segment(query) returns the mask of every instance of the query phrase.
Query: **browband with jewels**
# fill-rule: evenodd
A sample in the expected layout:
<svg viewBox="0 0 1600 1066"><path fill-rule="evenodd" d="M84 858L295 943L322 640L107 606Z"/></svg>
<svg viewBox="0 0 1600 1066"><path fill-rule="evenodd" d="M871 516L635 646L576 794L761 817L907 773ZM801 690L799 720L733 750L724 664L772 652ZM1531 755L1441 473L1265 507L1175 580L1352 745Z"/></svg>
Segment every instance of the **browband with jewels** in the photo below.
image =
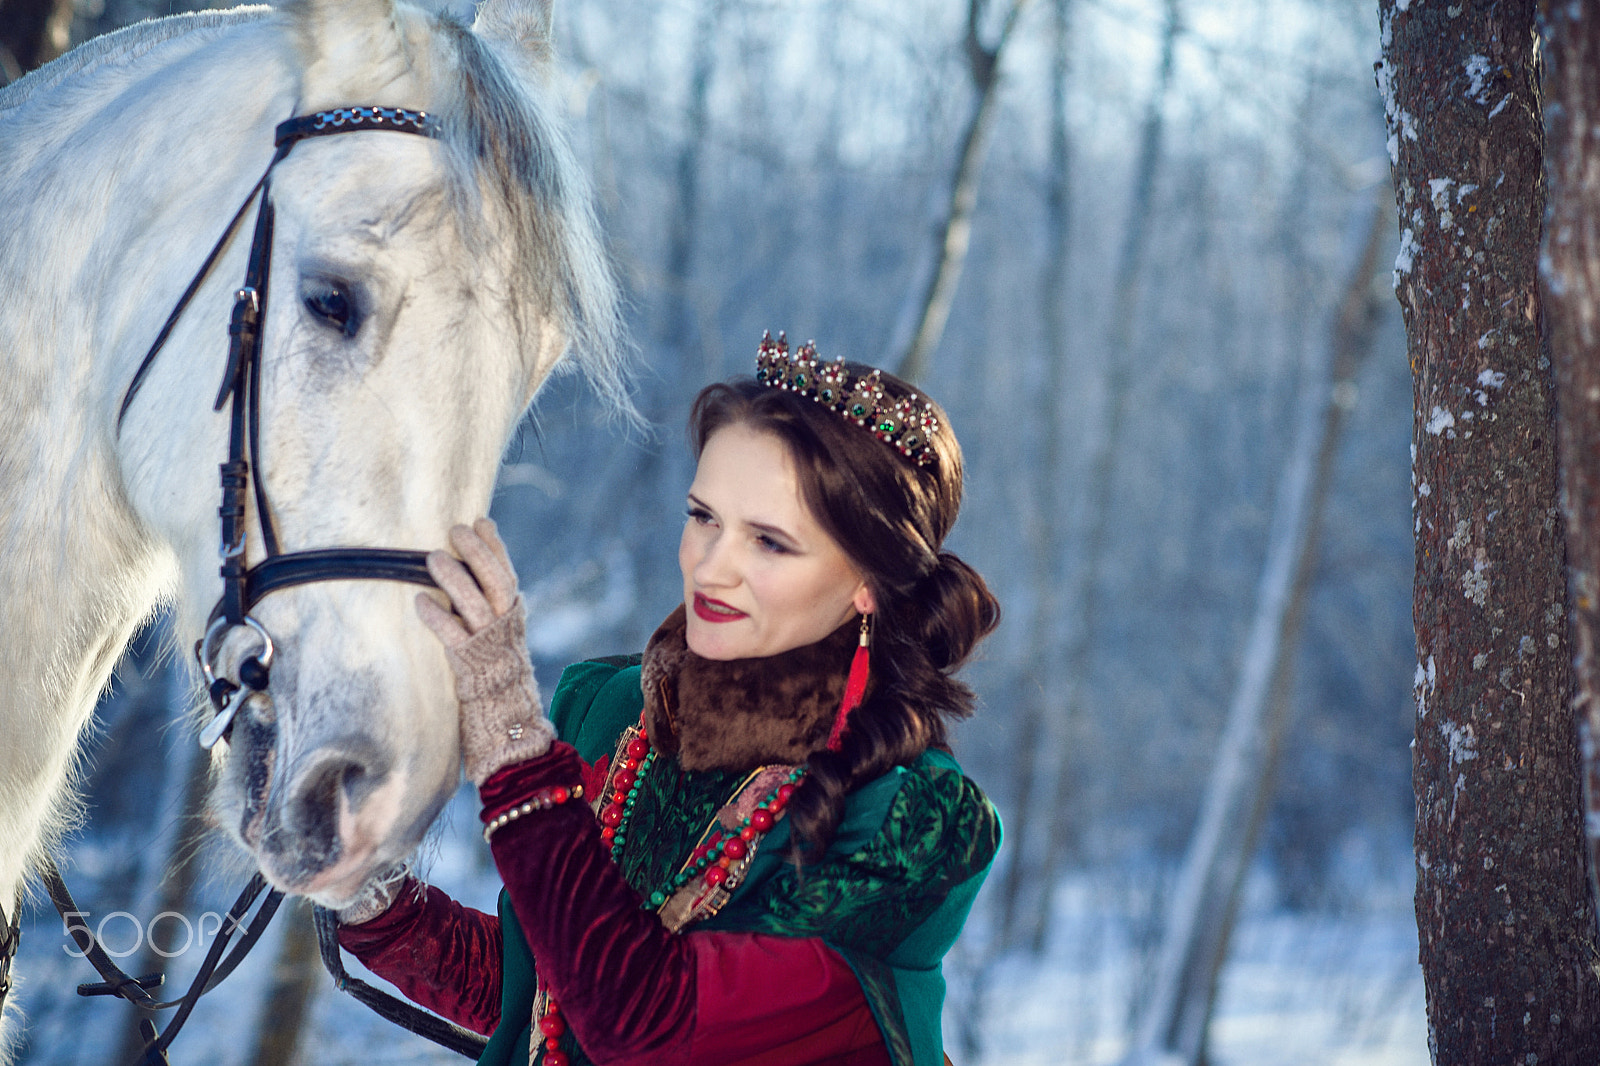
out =
<svg viewBox="0 0 1600 1066"><path fill-rule="evenodd" d="M769 332L763 334L757 357L756 380L762 384L791 391L811 399L870 432L921 467L931 464L936 456L929 442L939 426L933 407L912 394L893 401L886 396L879 369L858 377L850 373L841 357L830 363L820 363L814 343L806 342L791 356L784 332L774 341Z"/></svg>

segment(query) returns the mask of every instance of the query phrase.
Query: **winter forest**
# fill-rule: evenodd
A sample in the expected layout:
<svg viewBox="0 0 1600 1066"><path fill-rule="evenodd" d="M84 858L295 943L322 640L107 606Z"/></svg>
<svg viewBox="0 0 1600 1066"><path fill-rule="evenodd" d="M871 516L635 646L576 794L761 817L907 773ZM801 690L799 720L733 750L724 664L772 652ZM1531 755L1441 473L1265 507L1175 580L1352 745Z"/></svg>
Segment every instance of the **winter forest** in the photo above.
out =
<svg viewBox="0 0 1600 1066"><path fill-rule="evenodd" d="M575 144L590 173L626 296L645 430L618 426L575 375L551 380L506 455L493 507L524 583L536 669L549 684L569 661L638 650L681 593L675 552L692 462L682 426L691 396L710 379L750 372L763 329L903 372L944 403L967 452L968 498L950 546L990 580L1006 614L969 675L981 706L957 734L956 754L1001 810L1007 842L947 967L946 1046L956 1066L1204 1061L1217 1066L1428 1062L1430 1016L1419 954L1411 740L1418 716L1413 608L1413 383L1399 289L1421 257L1415 230L1397 226L1391 172L1408 131L1373 79L1397 14L1436 1L1156 0L557 0L559 70ZM196 814L206 763L181 719L194 693L174 636L159 624L139 638L97 711L82 770L83 814L62 859L80 904L98 914L221 913L248 873ZM269 1064L463 1061L383 1021L335 989L319 964L306 910L291 902L250 960L199 1008L173 1052L173 1063ZM41 893L25 910L18 1002L27 1020L19 1062L37 1066L130 1062L140 1044L126 1005L72 992L94 978ZM421 856L428 879L490 911L498 883L465 786ZM186 6L150 0L62 0L33 55L8 42L6 78L98 33ZM142 944L120 964L183 986L204 952ZM29 4L2 0L0 28L14 34ZM132 941L134 918L103 935Z"/></svg>

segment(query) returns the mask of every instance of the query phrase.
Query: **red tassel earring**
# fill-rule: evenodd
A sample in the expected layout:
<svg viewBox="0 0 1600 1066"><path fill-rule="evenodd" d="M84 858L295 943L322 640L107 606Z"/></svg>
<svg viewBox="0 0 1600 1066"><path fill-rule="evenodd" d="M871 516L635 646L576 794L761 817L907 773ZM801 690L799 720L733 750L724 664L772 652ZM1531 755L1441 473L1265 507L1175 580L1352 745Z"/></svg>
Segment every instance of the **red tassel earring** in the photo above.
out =
<svg viewBox="0 0 1600 1066"><path fill-rule="evenodd" d="M848 716L862 702L870 672L870 613L861 615L859 644L853 656L842 701L827 743L828 750L836 752L840 750Z"/></svg>

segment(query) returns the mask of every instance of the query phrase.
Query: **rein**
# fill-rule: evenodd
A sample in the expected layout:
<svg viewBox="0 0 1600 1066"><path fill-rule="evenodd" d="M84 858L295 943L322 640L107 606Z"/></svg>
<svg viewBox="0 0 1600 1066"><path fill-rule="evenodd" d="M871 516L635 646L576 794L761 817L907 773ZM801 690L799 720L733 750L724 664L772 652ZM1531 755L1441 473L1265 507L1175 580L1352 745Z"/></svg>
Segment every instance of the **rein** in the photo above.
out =
<svg viewBox="0 0 1600 1066"><path fill-rule="evenodd" d="M265 596L280 589L330 580L387 580L436 587L425 566L426 552L384 548L331 548L282 553L261 473L259 434L262 337L267 301L274 221L270 173L303 139L340 133L384 130L437 138L438 123L423 111L380 107L343 107L289 119L275 127L275 153L173 308L125 390L114 427L119 437L125 416L173 329L229 244L257 195L261 196L244 284L234 295L228 360L213 411L231 402L228 460L220 465L221 574L224 590L195 649L216 714L199 735L205 749L228 736L237 711L268 687L274 647L270 634L249 612ZM166 1051L199 1000L230 974L260 937L284 896L257 873L239 896L188 991L179 999L157 1002L147 991L163 983L162 974L133 977L121 970L94 938L53 861L47 857L40 872L68 931L104 981L78 986L80 996L116 995L145 1011L179 1008L161 1033L147 1017L139 1022L146 1044L141 1063L168 1066ZM391 1021L465 1056L478 1057L487 1040L350 977L339 960L336 917L318 906L315 917L322 961L337 985ZM251 631L259 648L239 664L238 682L215 673L215 659L227 634L240 627ZM20 934L20 897L8 927L0 911L0 1007L10 987L9 971ZM245 567L247 492L253 492L265 559L253 567ZM226 946L253 902L266 894L236 947L224 958Z"/></svg>

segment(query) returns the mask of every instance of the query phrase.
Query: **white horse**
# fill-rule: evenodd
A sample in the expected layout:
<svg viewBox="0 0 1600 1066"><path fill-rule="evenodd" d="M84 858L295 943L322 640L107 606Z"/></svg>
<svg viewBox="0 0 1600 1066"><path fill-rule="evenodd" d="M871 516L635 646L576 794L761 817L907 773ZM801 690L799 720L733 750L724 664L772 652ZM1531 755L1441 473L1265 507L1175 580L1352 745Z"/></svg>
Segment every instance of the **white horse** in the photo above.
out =
<svg viewBox="0 0 1600 1066"><path fill-rule="evenodd" d="M129 636L164 598L176 599L181 627L197 637L218 594L217 464L227 456L228 416L212 410L228 349L229 306L246 268L248 217L182 316L118 428L118 409L140 362L179 296L272 157L275 124L320 109L364 105L425 110L439 121L438 139L369 131L304 141L271 174L276 223L261 382L261 457L253 473L264 477L284 551L357 546L442 548L448 527L487 511L500 454L533 393L570 346L604 394L624 409L616 296L582 180L556 125L550 86L549 0L488 0L470 28L396 0L295 0L278 9L259 7L146 22L90 43L0 91L0 911L9 916L24 876L65 820L77 740ZM220 764L211 810L279 888L334 906L350 899L374 872L411 852L458 782L455 704L445 660L412 609L413 586L343 579L274 592L253 611L278 644L268 695L247 704ZM252 505L248 563L263 550Z"/></svg>

